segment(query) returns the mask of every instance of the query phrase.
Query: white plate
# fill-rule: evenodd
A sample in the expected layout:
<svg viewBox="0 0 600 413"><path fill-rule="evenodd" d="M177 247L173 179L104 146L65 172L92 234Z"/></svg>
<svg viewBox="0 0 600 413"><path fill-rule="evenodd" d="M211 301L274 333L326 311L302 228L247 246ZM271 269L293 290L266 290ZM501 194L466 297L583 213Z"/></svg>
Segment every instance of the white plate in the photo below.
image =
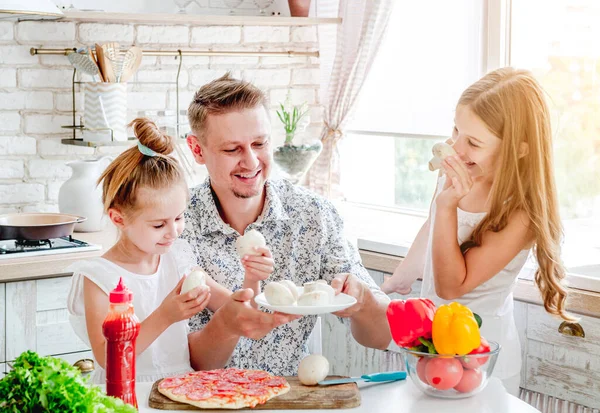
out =
<svg viewBox="0 0 600 413"><path fill-rule="evenodd" d="M255 302L262 307L275 311L283 313L299 315L314 315L330 313L340 311L350 307L355 304L358 301L353 297L343 293L336 295L332 304L324 306L301 306L293 305L283 306L269 305L263 292L254 298ZM298 287L299 294L302 294L303 287Z"/></svg>

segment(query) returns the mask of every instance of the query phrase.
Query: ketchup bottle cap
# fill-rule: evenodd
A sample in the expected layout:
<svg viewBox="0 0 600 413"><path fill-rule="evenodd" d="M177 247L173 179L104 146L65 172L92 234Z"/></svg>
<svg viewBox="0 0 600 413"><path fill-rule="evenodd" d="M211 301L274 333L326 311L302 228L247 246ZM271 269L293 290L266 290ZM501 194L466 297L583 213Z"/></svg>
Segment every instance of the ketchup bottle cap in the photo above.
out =
<svg viewBox="0 0 600 413"><path fill-rule="evenodd" d="M110 303L115 304L119 304L128 303L132 302L133 298L133 293L127 288L123 282L121 277L118 284L115 289L111 291L109 295L109 299Z"/></svg>

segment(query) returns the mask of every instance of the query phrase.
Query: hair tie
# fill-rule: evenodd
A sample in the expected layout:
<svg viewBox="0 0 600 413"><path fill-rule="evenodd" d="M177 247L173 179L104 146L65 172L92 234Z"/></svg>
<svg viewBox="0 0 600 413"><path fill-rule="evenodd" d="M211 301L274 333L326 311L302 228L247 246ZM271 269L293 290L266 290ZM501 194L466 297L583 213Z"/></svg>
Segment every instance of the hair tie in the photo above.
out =
<svg viewBox="0 0 600 413"><path fill-rule="evenodd" d="M151 157L157 156L157 153L151 149L146 146L142 144L138 141L137 145L140 152L144 155Z"/></svg>

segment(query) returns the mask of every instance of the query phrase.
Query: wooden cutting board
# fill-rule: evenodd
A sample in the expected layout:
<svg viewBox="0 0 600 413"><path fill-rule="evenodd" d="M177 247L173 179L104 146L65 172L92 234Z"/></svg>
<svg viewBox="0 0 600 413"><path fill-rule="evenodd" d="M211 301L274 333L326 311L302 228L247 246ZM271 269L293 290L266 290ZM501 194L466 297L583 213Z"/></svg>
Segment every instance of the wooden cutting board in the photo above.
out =
<svg viewBox="0 0 600 413"><path fill-rule="evenodd" d="M337 385L321 386L305 386L300 383L297 377L285 377L290 385L290 391L283 395L274 398L263 404L259 404L251 410L270 410L315 409L333 409L352 408L360 405L360 393L356 383L350 383ZM157 387L160 379L153 386L149 398L149 407L164 410L202 410L206 412L223 412L225 409L213 410L206 410L190 405L174 401L159 393ZM327 380L342 378L341 376L328 376ZM242 410L251 409L247 408Z"/></svg>

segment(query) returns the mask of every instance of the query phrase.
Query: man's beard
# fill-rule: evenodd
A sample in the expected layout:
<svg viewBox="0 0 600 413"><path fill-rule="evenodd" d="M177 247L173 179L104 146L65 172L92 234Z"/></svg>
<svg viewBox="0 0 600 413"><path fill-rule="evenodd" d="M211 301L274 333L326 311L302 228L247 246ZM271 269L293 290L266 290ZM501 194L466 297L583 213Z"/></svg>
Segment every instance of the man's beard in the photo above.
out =
<svg viewBox="0 0 600 413"><path fill-rule="evenodd" d="M244 193L238 192L234 189L232 191L235 197L242 199L247 199L258 196L260 191L258 191L248 194L249 193Z"/></svg>

